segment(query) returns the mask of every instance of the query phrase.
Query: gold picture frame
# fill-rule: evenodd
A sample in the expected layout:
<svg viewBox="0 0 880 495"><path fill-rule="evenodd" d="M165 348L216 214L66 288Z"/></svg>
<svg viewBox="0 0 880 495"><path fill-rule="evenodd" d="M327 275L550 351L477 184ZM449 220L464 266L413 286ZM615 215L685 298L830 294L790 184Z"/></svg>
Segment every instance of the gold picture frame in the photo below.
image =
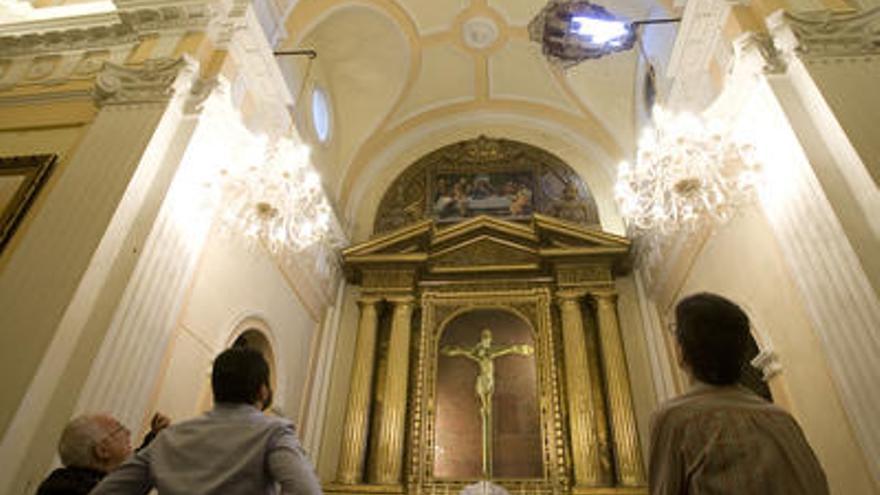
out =
<svg viewBox="0 0 880 495"><path fill-rule="evenodd" d="M26 156L0 157L0 254L10 241L44 183L57 162L58 156L54 154L43 154Z"/></svg>

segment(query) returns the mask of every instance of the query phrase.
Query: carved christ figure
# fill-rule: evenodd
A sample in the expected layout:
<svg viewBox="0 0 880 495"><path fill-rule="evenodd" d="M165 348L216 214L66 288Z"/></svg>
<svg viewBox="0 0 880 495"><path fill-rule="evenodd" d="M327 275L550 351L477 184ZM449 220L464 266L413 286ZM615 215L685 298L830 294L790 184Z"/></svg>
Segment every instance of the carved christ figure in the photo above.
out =
<svg viewBox="0 0 880 495"><path fill-rule="evenodd" d="M494 376L494 360L501 357L512 354L526 356L533 354L534 350L532 346L525 344L519 344L492 346L492 330L484 329L481 333L481 339L477 344L470 348L459 346L443 346L440 351L443 355L453 357L464 357L473 361L478 365L479 369L475 385L475 392L480 401L480 409L482 424L482 465L483 476L489 479L492 475L492 449L491 436L492 414L492 401L495 383Z"/></svg>

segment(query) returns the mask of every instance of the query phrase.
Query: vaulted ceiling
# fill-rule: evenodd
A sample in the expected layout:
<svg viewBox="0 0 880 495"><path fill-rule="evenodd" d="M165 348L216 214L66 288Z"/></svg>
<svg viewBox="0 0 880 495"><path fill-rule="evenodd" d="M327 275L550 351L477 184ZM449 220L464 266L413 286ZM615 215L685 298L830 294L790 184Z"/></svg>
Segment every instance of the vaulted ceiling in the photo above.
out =
<svg viewBox="0 0 880 495"><path fill-rule="evenodd" d="M359 209L372 209L386 184L409 162L434 148L481 133L529 141L559 155L581 173L593 189L610 189L613 166L631 153L634 145L638 50L634 50L583 63L565 71L547 62L539 45L528 40L527 25L547 0L301 0L289 11L285 24L288 35L282 48L314 48L319 55L308 69L304 60L281 62L301 80L308 70L305 89L320 85L329 94L333 109L333 133L327 145L315 144L314 155L329 187L345 210L356 217ZM658 7L651 0L617 0L604 6L629 19L645 18ZM308 128L307 97L298 107L302 126ZM596 191L602 211L603 193Z"/></svg>

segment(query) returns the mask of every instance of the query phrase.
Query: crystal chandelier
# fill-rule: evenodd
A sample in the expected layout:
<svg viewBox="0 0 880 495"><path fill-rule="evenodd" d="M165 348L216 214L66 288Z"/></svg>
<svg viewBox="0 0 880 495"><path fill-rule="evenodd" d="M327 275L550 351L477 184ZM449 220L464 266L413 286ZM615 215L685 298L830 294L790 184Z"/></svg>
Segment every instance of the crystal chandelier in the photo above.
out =
<svg viewBox="0 0 880 495"><path fill-rule="evenodd" d="M289 138L279 138L265 148L264 160L237 168L224 168L221 172L222 203L220 207L220 223L225 230L242 234L252 246L261 243L271 252L275 254L291 251L297 252L307 248L322 240L328 240L337 230L333 224L334 215L321 185L320 177L310 164L308 147Z"/></svg>
<svg viewBox="0 0 880 495"><path fill-rule="evenodd" d="M661 108L654 108L654 126L647 129L640 140L635 165L624 162L619 165L615 194L622 214L636 235L651 233L665 235L685 229L692 231L708 221L725 222L737 211L738 207L751 199L758 181L760 169L753 147L735 138L730 130L716 120L708 120L689 114L674 114Z"/></svg>

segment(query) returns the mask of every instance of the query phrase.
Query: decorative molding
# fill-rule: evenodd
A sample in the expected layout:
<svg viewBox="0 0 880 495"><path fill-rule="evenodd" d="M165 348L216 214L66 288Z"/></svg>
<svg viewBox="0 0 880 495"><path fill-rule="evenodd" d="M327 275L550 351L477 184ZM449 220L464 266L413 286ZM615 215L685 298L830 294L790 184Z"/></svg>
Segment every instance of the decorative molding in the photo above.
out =
<svg viewBox="0 0 880 495"><path fill-rule="evenodd" d="M474 17L464 22L462 26L461 34L464 44L469 47L478 50L482 50L491 46L498 39L499 33L498 27L492 19L485 17Z"/></svg>
<svg viewBox="0 0 880 495"><path fill-rule="evenodd" d="M147 60L142 67L135 68L127 67L111 63L106 63L103 70L97 75L94 95L96 102L99 106L126 104L166 103L174 93L174 83L182 69L190 65L183 57L178 59L155 59Z"/></svg>
<svg viewBox="0 0 880 495"><path fill-rule="evenodd" d="M794 53L806 61L831 58L871 56L880 55L880 6L872 9L853 12L838 12L828 10L798 13L778 11L767 17L767 24L777 43L785 51Z"/></svg>
<svg viewBox="0 0 880 495"><path fill-rule="evenodd" d="M235 31L242 27L249 2L242 0L214 0L184 1L162 0L151 1L137 0L116 0L117 11L83 16L75 16L53 19L21 22L0 26L0 53L5 57L34 57L40 54L58 54L126 46L130 49L140 40L155 35L200 31L205 31L216 46L223 47L230 41Z"/></svg>
<svg viewBox="0 0 880 495"><path fill-rule="evenodd" d="M750 68L753 74L763 73L768 75L785 73L788 65L785 54L778 49L773 37L765 33L747 32L735 39L733 43L734 46L736 65Z"/></svg>
<svg viewBox="0 0 880 495"><path fill-rule="evenodd" d="M718 51L719 43L723 42L722 32L731 8L731 2L723 0L689 0L686 5L667 69L667 75L672 81L668 95L664 103L667 108L701 108L708 104L715 95L715 90L712 86L709 70L711 60Z"/></svg>
<svg viewBox="0 0 880 495"><path fill-rule="evenodd" d="M758 355L753 358L750 362L752 366L758 369L762 372L762 377L765 382L769 380L781 372L783 368L779 361L778 356L772 349L765 349L760 351Z"/></svg>

